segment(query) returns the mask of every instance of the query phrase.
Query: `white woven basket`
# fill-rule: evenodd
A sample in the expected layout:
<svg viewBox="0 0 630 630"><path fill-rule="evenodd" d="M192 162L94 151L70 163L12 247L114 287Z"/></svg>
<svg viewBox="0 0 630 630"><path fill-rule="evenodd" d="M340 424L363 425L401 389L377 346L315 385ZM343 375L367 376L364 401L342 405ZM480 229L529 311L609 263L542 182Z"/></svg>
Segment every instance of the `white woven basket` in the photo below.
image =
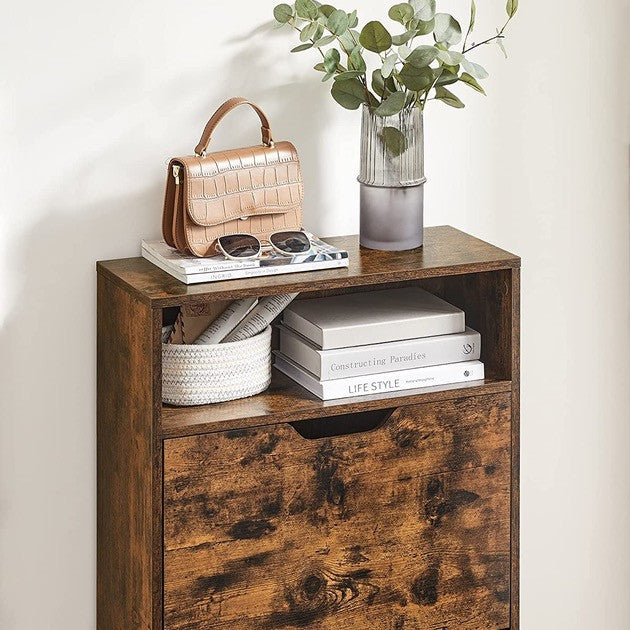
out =
<svg viewBox="0 0 630 630"><path fill-rule="evenodd" d="M165 403L180 406L198 405L226 401L255 395L268 387L271 380L271 326L254 337L241 341L209 345L162 344L162 398Z"/></svg>

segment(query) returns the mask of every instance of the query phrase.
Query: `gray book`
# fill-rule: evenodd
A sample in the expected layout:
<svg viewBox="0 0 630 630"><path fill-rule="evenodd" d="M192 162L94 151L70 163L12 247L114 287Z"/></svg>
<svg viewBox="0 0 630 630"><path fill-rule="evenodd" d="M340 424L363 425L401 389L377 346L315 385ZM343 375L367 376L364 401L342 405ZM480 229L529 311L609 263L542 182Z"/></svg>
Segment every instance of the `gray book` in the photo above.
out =
<svg viewBox="0 0 630 630"><path fill-rule="evenodd" d="M280 326L279 348L281 353L322 381L333 379L375 374L407 369L460 362L480 359L481 335L469 327L462 333L458 333L337 349L321 350L307 339L285 326Z"/></svg>
<svg viewBox="0 0 630 630"><path fill-rule="evenodd" d="M284 311L283 322L287 326L308 339L321 349L340 348L464 332L465 328L465 316L462 310L417 287L399 288L306 299L294 302Z"/></svg>

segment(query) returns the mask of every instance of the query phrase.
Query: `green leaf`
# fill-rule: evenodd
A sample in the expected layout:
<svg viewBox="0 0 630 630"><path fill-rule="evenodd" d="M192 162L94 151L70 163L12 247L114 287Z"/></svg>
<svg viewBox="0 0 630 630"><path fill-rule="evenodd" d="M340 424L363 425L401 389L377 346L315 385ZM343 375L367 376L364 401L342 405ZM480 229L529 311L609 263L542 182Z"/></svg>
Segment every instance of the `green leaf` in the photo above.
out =
<svg viewBox="0 0 630 630"><path fill-rule="evenodd" d="M326 73L322 79L322 82L326 82L327 81L334 76L335 73L333 72L326 72Z"/></svg>
<svg viewBox="0 0 630 630"><path fill-rule="evenodd" d="M339 37L339 41L346 51L351 51L358 46L359 40L359 33L355 30L349 29L340 36Z"/></svg>
<svg viewBox="0 0 630 630"><path fill-rule="evenodd" d="M394 5L388 10L388 15L391 19L404 25L415 16L415 11L413 7L408 3L404 2L399 4Z"/></svg>
<svg viewBox="0 0 630 630"><path fill-rule="evenodd" d="M397 158L408 149L408 141L406 136L397 128L390 126L386 126L382 128L381 137L384 145L390 154Z"/></svg>
<svg viewBox="0 0 630 630"><path fill-rule="evenodd" d="M373 52L379 53L388 50L392 45L392 37L383 25L377 21L369 21L363 28L360 34L359 41L364 48Z"/></svg>
<svg viewBox="0 0 630 630"><path fill-rule="evenodd" d="M475 0L471 0L470 22L469 25L468 33L471 33L475 25L476 19L476 7Z"/></svg>
<svg viewBox="0 0 630 630"><path fill-rule="evenodd" d="M503 54L506 59L508 58L507 50L506 49L504 45L503 40L500 36L498 38L494 40ZM500 32L498 28L496 29L498 35Z"/></svg>
<svg viewBox="0 0 630 630"><path fill-rule="evenodd" d="M353 49L348 59L350 67L355 70L362 72L366 72L366 63L361 53L361 49L358 45L357 47Z"/></svg>
<svg viewBox="0 0 630 630"><path fill-rule="evenodd" d="M416 34L416 30L410 30L400 35L392 35L392 41L393 45L399 46L405 44L413 38Z"/></svg>
<svg viewBox="0 0 630 630"><path fill-rule="evenodd" d="M395 115L401 111L405 105L406 93L398 91L389 95L374 111L376 115L384 117Z"/></svg>
<svg viewBox="0 0 630 630"><path fill-rule="evenodd" d="M305 42L311 39L315 35L319 25L315 22L311 22L304 27L301 32L299 38L301 41Z"/></svg>
<svg viewBox="0 0 630 630"><path fill-rule="evenodd" d="M334 35L329 35L319 39L314 42L314 46L317 47L322 47L327 45L331 43L337 39Z"/></svg>
<svg viewBox="0 0 630 630"><path fill-rule="evenodd" d="M509 18L513 17L517 11L518 7L518 0L507 0L506 9Z"/></svg>
<svg viewBox="0 0 630 630"><path fill-rule="evenodd" d="M415 26L416 34L420 36L424 35L429 34L434 31L435 23L434 17L427 21L418 20Z"/></svg>
<svg viewBox="0 0 630 630"><path fill-rule="evenodd" d="M349 28L354 28L356 27L358 23L357 10L353 10L349 15Z"/></svg>
<svg viewBox="0 0 630 630"><path fill-rule="evenodd" d="M435 88L435 95L436 99L440 100L446 104L452 107L457 108L461 108L465 107L464 103L455 95L444 87L439 86Z"/></svg>
<svg viewBox="0 0 630 630"><path fill-rule="evenodd" d="M483 80L489 76L488 72L480 65L465 59L461 63L462 67L472 76L477 79Z"/></svg>
<svg viewBox="0 0 630 630"><path fill-rule="evenodd" d="M398 75L400 81L409 89L413 91L418 92L425 90L431 86L434 80L434 75L432 69L428 67L418 68L406 62Z"/></svg>
<svg viewBox="0 0 630 630"><path fill-rule="evenodd" d="M299 17L303 19L316 19L318 15L319 9L317 5L311 0L296 0L295 4L296 12Z"/></svg>
<svg viewBox="0 0 630 630"><path fill-rule="evenodd" d="M398 60L398 54L392 54L387 56L384 61L382 65L381 73L385 78L389 77L392 73L394 69L395 65Z"/></svg>
<svg viewBox="0 0 630 630"><path fill-rule="evenodd" d="M293 10L291 6L283 3L284 4L278 4L273 10L273 14L276 21L282 24L289 22L293 15Z"/></svg>
<svg viewBox="0 0 630 630"><path fill-rule="evenodd" d="M460 25L454 17L445 13L439 13L435 15L435 20L434 37L437 42L444 43L451 45L455 45L461 41L462 33Z"/></svg>
<svg viewBox="0 0 630 630"><path fill-rule="evenodd" d="M411 52L411 50L406 44L399 47L398 48L398 54L401 59L404 60L408 57Z"/></svg>
<svg viewBox="0 0 630 630"><path fill-rule="evenodd" d="M292 49L291 50L290 52L295 53L307 50L313 47L312 43L305 43L299 45Z"/></svg>
<svg viewBox="0 0 630 630"><path fill-rule="evenodd" d="M345 71L338 74L334 77L335 81L342 81L360 77L365 73L353 70Z"/></svg>
<svg viewBox="0 0 630 630"><path fill-rule="evenodd" d="M327 18L336 10L333 6L325 4L318 7L318 9L320 14Z"/></svg>
<svg viewBox="0 0 630 630"><path fill-rule="evenodd" d="M464 59L464 55L458 52L454 51L446 50L446 51L438 49L437 52L437 58L445 64L449 66L455 66L460 64Z"/></svg>
<svg viewBox="0 0 630 630"><path fill-rule="evenodd" d="M462 82L468 85L477 91L485 95L486 95L485 91L482 86L478 83L476 79L467 73L463 73L459 79Z"/></svg>
<svg viewBox="0 0 630 630"><path fill-rule="evenodd" d="M379 95L383 95L386 91L384 79L380 69L375 69L372 74L371 86L375 93Z"/></svg>
<svg viewBox="0 0 630 630"><path fill-rule="evenodd" d="M316 71L325 72L326 72L324 64L320 62L320 63L315 64L313 67Z"/></svg>
<svg viewBox="0 0 630 630"><path fill-rule="evenodd" d="M341 35L347 30L349 25L349 21L348 16L345 11L339 10L335 10L330 15L327 20L327 27L330 32L337 36Z"/></svg>
<svg viewBox="0 0 630 630"><path fill-rule="evenodd" d="M438 51L434 46L422 45L417 47L410 53L406 59L406 63L416 67L417 68L422 68L431 64L437 58Z"/></svg>
<svg viewBox="0 0 630 630"><path fill-rule="evenodd" d="M425 21L431 20L435 16L436 8L436 0L410 0L410 4L411 4L415 11L415 17L420 20Z"/></svg>
<svg viewBox="0 0 630 630"><path fill-rule="evenodd" d="M453 71L444 67L440 75L435 83L436 86L442 86L449 85L455 83L459 80L458 70Z"/></svg>
<svg viewBox="0 0 630 630"><path fill-rule="evenodd" d="M332 48L325 52L323 63L325 68L328 73L334 73L340 61L340 53L336 48Z"/></svg>
<svg viewBox="0 0 630 630"><path fill-rule="evenodd" d="M361 82L357 79L350 79L343 81L335 81L332 86L331 93L336 102L340 104L344 108L353 110L358 109L365 100L365 91Z"/></svg>

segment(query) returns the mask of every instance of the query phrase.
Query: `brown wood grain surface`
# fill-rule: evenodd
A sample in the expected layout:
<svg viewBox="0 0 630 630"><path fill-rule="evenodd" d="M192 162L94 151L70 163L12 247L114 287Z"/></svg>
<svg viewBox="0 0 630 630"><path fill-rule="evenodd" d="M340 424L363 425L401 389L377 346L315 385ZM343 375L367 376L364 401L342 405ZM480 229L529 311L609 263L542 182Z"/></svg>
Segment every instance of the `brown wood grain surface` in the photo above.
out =
<svg viewBox="0 0 630 630"><path fill-rule="evenodd" d="M510 392L399 407L372 431L306 440L291 425L282 424L165 440L164 471L165 629L217 628L271 630L302 628L329 630L371 629L412 630L499 629L509 626L510 586Z"/></svg>
<svg viewBox="0 0 630 630"><path fill-rule="evenodd" d="M411 280L428 277L479 272L518 267L521 259L512 254L449 226L425 227L423 248L400 252L386 252L359 248L357 235L326 238L331 244L347 249L350 256L350 266L346 269L329 270L190 285L185 285L142 258L132 258L98 262L99 270L146 302L161 307L186 305L212 300L224 300L253 295L261 296L270 294L346 288Z"/></svg>
<svg viewBox="0 0 630 630"><path fill-rule="evenodd" d="M161 627L162 514L161 509L162 472L161 463L161 436L154 430L159 412L157 393L159 373L153 363L157 341L158 322L150 308L99 274L98 281L97 414L97 630L147 630Z"/></svg>

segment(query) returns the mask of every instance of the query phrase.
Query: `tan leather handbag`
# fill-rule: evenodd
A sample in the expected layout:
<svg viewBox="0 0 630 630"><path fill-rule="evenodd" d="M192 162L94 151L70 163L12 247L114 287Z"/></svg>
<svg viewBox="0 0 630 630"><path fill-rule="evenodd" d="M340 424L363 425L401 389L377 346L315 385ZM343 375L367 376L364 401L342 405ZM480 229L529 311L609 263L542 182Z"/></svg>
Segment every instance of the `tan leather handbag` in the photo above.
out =
<svg viewBox="0 0 630 630"><path fill-rule="evenodd" d="M249 233L266 240L275 230L301 230L303 190L302 176L297 151L289 141L273 142L268 118L258 106L243 98L232 98L221 105L207 123L193 156L173 158L169 163L162 226L164 241L181 252L201 257L216 255L214 243L219 236L236 233ZM227 113L241 104L248 104L255 110L261 121L262 145L210 153L206 153L213 131Z"/></svg>

